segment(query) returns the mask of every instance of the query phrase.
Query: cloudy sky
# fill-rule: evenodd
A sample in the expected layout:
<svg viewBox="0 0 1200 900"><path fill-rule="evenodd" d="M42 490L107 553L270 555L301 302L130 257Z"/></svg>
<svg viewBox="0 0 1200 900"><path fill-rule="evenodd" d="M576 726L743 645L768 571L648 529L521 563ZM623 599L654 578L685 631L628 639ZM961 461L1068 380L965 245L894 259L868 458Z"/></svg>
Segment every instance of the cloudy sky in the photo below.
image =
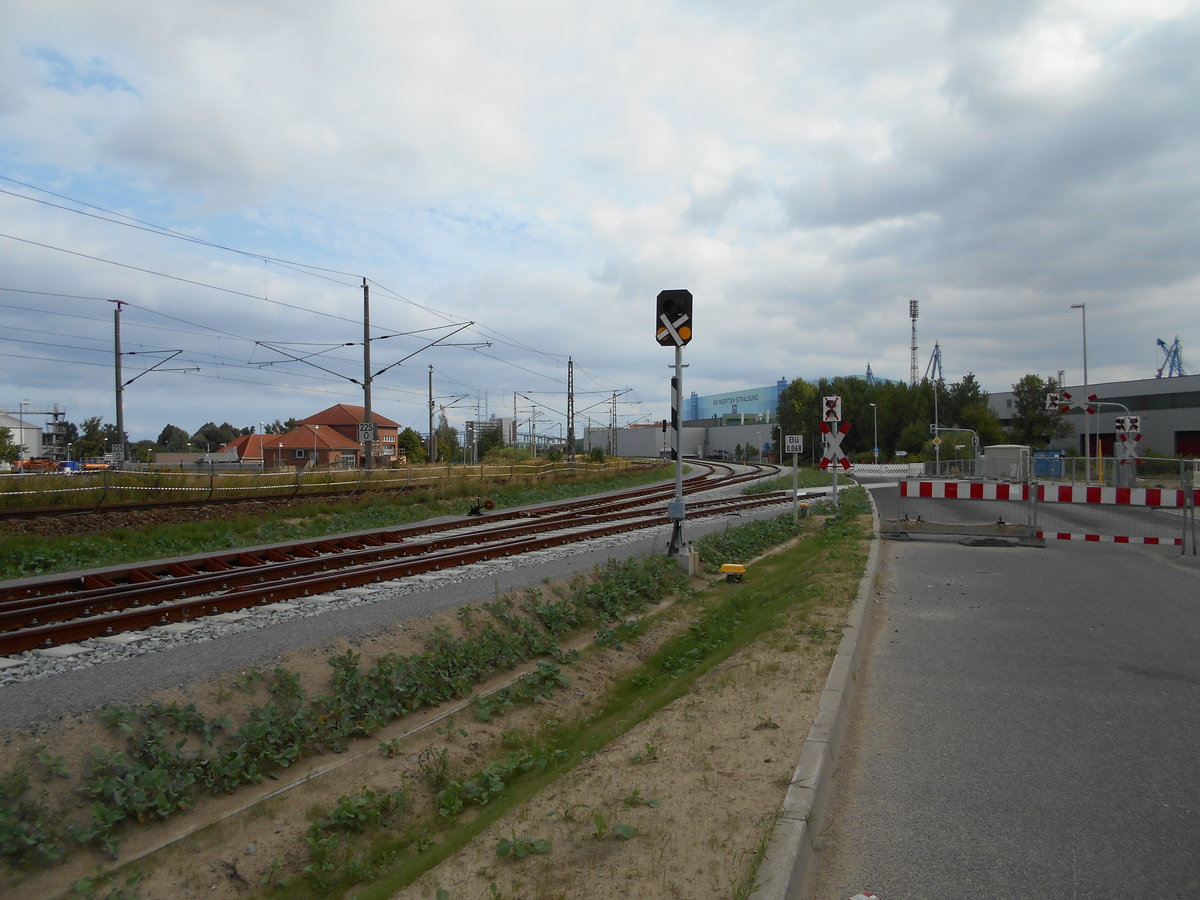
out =
<svg viewBox="0 0 1200 900"><path fill-rule="evenodd" d="M424 432L431 365L435 400L453 422L490 414L538 416L540 433L556 431L566 409L567 358L574 359L577 415L607 422L615 393L622 423L668 415L671 352L653 341L654 296L663 289L689 288L695 296L695 337L686 352L685 392L712 393L800 378L862 374L909 379L911 299L917 299L920 374L938 342L947 381L972 371L988 391L1005 391L1026 372L1081 382L1085 302L1090 382L1153 377L1163 358L1155 340L1179 338L1200 369L1200 6L1197 0L730 2L399 0L8 0L0 5L0 407L64 408L75 423L94 415L114 422L113 308L120 301L126 427L132 439L155 438L167 422L193 431L209 420L247 426L362 400L363 281L369 284L374 409Z"/></svg>

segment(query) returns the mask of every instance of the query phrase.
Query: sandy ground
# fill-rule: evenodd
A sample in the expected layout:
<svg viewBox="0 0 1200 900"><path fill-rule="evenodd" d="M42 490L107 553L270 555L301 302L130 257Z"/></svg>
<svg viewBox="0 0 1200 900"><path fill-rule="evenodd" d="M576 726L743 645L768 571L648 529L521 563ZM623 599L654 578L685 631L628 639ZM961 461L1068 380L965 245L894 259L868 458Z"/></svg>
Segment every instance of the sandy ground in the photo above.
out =
<svg viewBox="0 0 1200 900"><path fill-rule="evenodd" d="M752 880L755 858L785 793L837 644L849 602L831 600L819 615L787 622L708 673L694 690L637 726L492 826L447 861L395 896L401 898L550 898L569 897L716 898L736 896ZM363 790L425 790L418 761L422 752L445 749L452 765L464 771L502 753L505 729L528 730L549 717L563 720L586 711L616 677L631 668L687 622L687 611L672 607L643 635L619 650L593 647L564 672L572 683L551 699L482 724L466 708L446 719L447 708L412 716L337 755L308 759L265 784L227 797L203 798L196 808L153 827L128 829L122 836L121 858L141 879L129 896L145 898L236 898L296 876L306 863L304 834L315 811L330 808L338 797ZM79 720L53 733L7 735L0 756L0 772L19 759L34 769L39 746L65 758L73 772L107 730L95 722ZM114 865L99 853L80 853L51 871L0 880L0 895L31 898L58 896L78 879ZM243 673L235 673L166 697L229 713L262 701ZM381 631L352 645L365 662L386 652L411 653L434 626L456 627L457 615L450 613ZM280 663L300 674L311 692L323 691L329 671L326 658L351 644L300 651ZM496 856L502 838L548 841L551 849L515 859ZM385 757L380 742L402 739L403 752ZM43 785L48 791L64 790L52 776ZM633 827L632 837L622 838L616 825Z"/></svg>

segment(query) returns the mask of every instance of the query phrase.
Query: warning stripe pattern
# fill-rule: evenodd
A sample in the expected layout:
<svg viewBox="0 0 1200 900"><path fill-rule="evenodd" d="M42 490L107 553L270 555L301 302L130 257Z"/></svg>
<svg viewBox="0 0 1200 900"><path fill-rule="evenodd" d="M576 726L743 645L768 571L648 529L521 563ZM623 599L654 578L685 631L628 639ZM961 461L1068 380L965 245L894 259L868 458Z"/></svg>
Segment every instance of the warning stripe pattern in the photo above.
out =
<svg viewBox="0 0 1200 900"><path fill-rule="evenodd" d="M1039 531L1035 533L1038 538L1062 540L1081 540L1089 542L1106 542L1122 544L1171 545L1182 546L1182 538L1135 537L1123 536L1110 536L1087 533L1082 534L1076 533L1058 532L1048 533Z"/></svg>
<svg viewBox="0 0 1200 900"><path fill-rule="evenodd" d="M1010 500L1020 500L1027 499L1027 485L1019 484L954 481L900 481L900 491L902 497L941 499Z"/></svg>
<svg viewBox="0 0 1200 900"><path fill-rule="evenodd" d="M1117 487L1036 485L1038 502L1076 503L1179 508L1185 507L1185 491L1154 488L1121 488ZM900 481L900 492L902 497L942 499L1007 500L1028 500L1030 487L1025 484L994 483L959 481ZM1200 505L1200 490L1193 490L1193 505Z"/></svg>

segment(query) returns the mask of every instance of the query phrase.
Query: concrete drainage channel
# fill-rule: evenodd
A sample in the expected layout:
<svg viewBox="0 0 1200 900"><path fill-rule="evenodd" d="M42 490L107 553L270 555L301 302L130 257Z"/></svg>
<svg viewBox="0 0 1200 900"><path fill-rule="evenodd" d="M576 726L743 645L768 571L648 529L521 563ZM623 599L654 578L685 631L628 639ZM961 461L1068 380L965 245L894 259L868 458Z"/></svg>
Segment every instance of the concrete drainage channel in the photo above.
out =
<svg viewBox="0 0 1200 900"><path fill-rule="evenodd" d="M812 867L816 839L824 826L833 792L832 780L843 742L865 649L868 627L877 605L873 598L880 552L879 517L872 498L874 538L853 607L819 701L818 711L804 743L785 798L758 871L757 885L749 900L802 900Z"/></svg>

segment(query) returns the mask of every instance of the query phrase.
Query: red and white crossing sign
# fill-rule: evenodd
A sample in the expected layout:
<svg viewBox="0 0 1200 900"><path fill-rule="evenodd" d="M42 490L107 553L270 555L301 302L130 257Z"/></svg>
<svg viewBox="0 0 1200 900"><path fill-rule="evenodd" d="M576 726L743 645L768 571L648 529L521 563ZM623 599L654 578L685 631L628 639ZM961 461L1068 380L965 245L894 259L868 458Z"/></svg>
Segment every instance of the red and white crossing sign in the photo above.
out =
<svg viewBox="0 0 1200 900"><path fill-rule="evenodd" d="M824 410L822 420L824 422L840 422L842 418L842 404L840 396L827 396L823 398L823 404Z"/></svg>
<svg viewBox="0 0 1200 900"><path fill-rule="evenodd" d="M1130 462L1136 464L1137 458L1137 443L1141 440L1140 425L1140 416L1117 416L1115 420L1115 446L1120 466Z"/></svg>
<svg viewBox="0 0 1200 900"><path fill-rule="evenodd" d="M841 441L850 428L850 423L846 422L837 423L836 427L828 422L823 421L819 424L823 435L823 454L818 467L823 470L834 464L840 465L844 469L849 470L852 464L841 448Z"/></svg>

